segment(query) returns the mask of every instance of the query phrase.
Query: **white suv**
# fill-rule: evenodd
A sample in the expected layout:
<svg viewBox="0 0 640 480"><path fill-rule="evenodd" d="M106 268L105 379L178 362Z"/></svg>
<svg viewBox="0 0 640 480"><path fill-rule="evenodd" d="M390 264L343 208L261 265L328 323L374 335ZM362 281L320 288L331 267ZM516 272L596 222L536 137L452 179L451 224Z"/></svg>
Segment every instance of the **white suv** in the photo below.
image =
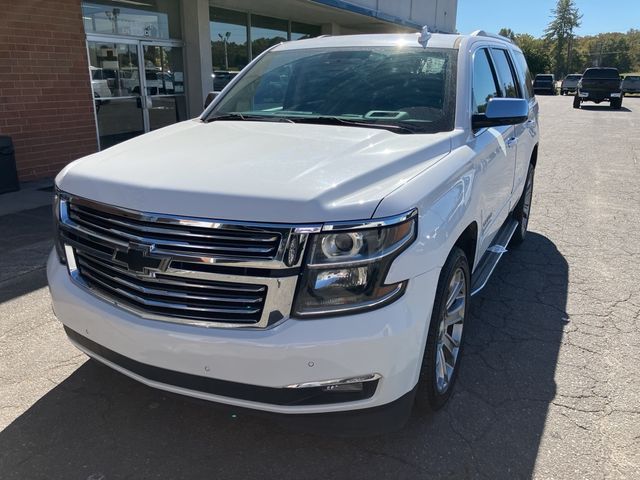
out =
<svg viewBox="0 0 640 480"><path fill-rule="evenodd" d="M519 244L526 234L538 148L538 108L523 53L503 37L477 32L471 35L418 34L325 37L280 44L265 52L232 81L200 117L147 134L69 164L56 178L56 248L48 261L48 277L55 311L72 342L88 355L141 382L165 390L242 407L289 414L310 414L334 412L389 413L399 426L415 403L429 410L441 407L450 396L459 368L470 297L484 286L508 243Z"/></svg>

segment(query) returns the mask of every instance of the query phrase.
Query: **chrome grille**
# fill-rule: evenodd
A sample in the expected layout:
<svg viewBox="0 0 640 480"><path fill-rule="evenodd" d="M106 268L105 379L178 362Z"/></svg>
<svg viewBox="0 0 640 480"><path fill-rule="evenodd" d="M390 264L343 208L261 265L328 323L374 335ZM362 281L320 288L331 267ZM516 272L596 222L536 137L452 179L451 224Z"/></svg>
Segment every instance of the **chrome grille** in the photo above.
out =
<svg viewBox="0 0 640 480"><path fill-rule="evenodd" d="M92 255L81 249L76 249L76 262L82 279L92 287L118 300L149 312L170 317L185 318L197 320L254 324L259 323L267 291L267 286L257 285L206 281L202 280L183 280L173 279L167 275L158 275L148 278L141 278L124 270L113 262Z"/></svg>
<svg viewBox="0 0 640 480"><path fill-rule="evenodd" d="M97 203L60 193L60 238L66 253L69 270L74 281L95 295L145 318L208 327L267 327L289 314L297 279L297 271L273 275L274 270L289 268L283 260L292 232L291 227L223 222L187 217L176 217L138 212ZM306 238L298 236L297 242L303 246Z"/></svg>
<svg viewBox="0 0 640 480"><path fill-rule="evenodd" d="M224 257L238 257L256 259L271 259L275 257L281 240L281 233L272 231L266 232L257 229L236 230L217 228L215 223L208 227L199 226L185 219L180 223L162 223L158 217L143 218L134 218L125 211L116 209L100 210L72 202L69 206L69 218L78 225L98 234L109 236L115 240L127 243L131 241L155 245L155 251L171 254L189 254L212 255Z"/></svg>

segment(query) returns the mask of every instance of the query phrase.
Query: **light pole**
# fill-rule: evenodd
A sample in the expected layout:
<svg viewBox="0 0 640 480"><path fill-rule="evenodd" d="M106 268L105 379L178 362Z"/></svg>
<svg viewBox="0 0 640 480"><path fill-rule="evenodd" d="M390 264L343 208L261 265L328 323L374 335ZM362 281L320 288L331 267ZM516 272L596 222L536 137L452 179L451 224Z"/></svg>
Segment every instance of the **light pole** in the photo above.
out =
<svg viewBox="0 0 640 480"><path fill-rule="evenodd" d="M223 42L224 48L225 70L229 71L228 60L228 55L227 46L228 40L231 34L231 32L227 32L223 35L219 33L218 35L219 37Z"/></svg>

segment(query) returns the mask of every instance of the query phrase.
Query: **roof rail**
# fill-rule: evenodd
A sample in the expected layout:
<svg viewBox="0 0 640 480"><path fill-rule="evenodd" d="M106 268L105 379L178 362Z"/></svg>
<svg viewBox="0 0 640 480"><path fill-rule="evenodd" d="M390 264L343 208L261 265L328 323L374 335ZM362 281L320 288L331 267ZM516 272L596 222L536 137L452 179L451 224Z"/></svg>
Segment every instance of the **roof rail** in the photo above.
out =
<svg viewBox="0 0 640 480"><path fill-rule="evenodd" d="M489 33L483 30L476 30L469 35L474 36L480 36L484 37L493 38L509 42L510 43L515 43L509 38L498 34L490 33Z"/></svg>

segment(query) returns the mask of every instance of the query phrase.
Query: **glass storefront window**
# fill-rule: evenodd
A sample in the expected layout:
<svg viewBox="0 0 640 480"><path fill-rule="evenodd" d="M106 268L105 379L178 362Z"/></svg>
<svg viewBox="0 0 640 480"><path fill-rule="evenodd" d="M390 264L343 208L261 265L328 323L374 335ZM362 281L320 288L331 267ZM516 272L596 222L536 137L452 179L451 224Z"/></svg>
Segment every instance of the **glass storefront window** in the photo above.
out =
<svg viewBox="0 0 640 480"><path fill-rule="evenodd" d="M135 96L140 95L140 82L138 74L138 60L137 45L105 42L93 42L89 43L89 57L92 87L95 99L103 99L112 97Z"/></svg>
<svg viewBox="0 0 640 480"><path fill-rule="evenodd" d="M180 10L179 0L147 0L143 2L119 1L115 0L107 1L95 0L91 2L83 2L82 7L83 22L86 33L110 34L162 39L181 39Z"/></svg>
<svg viewBox="0 0 640 480"><path fill-rule="evenodd" d="M294 40L318 36L322 33L320 26L295 22L290 22L285 19L274 18L255 14L212 7L210 11L210 30L212 51L213 79L213 91L220 91L254 58L270 47L289 39ZM248 41L250 31L251 49Z"/></svg>
<svg viewBox="0 0 640 480"><path fill-rule="evenodd" d="M291 22L291 40L297 40L309 38L316 37L321 35L321 28L320 26L301 23L295 22Z"/></svg>
<svg viewBox="0 0 640 480"><path fill-rule="evenodd" d="M259 15L251 15L251 27L252 53L253 59L270 47L277 44L288 40L288 21L280 19L261 16Z"/></svg>
<svg viewBox="0 0 640 480"><path fill-rule="evenodd" d="M229 77L228 72L237 72L249 63L248 36L248 17L246 13L239 12L216 8L210 8L210 28L212 52L212 62L214 73L219 72L218 77ZM221 90L220 85L215 85L217 77L214 77L214 90Z"/></svg>

